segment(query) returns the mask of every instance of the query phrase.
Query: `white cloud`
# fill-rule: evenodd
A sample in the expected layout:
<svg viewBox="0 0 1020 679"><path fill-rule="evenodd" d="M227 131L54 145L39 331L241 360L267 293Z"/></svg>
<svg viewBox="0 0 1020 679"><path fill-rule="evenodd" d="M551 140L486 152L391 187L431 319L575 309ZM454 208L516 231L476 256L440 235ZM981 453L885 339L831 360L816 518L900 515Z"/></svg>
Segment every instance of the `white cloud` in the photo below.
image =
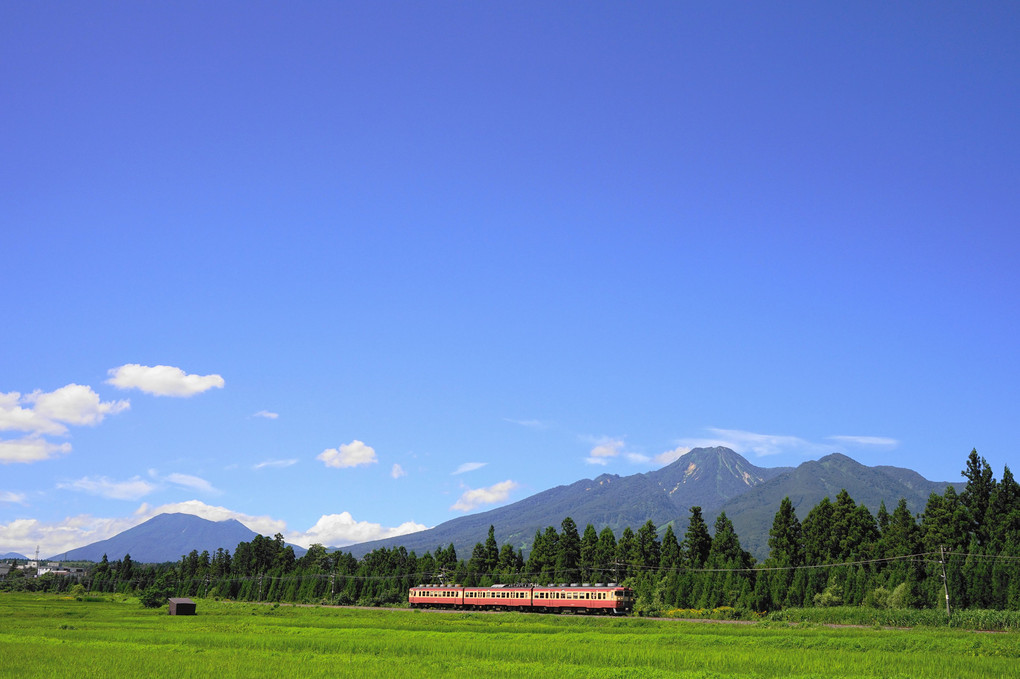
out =
<svg viewBox="0 0 1020 679"><path fill-rule="evenodd" d="M679 446L679 447L666 451L654 457L654 461L658 464L664 466L670 464L689 452L690 452L691 448L686 446Z"/></svg>
<svg viewBox="0 0 1020 679"><path fill-rule="evenodd" d="M263 535L273 535L287 531L285 522L264 516L251 516L222 507L210 506L196 500L162 505L155 508L143 502L131 516L116 518L100 518L87 515L68 517L58 522L45 523L34 519L18 519L6 524L0 523L0 551L17 551L25 554L34 553L37 544L43 556L56 556L75 548L112 537L162 513L183 513L192 514L213 521L236 519L250 529Z"/></svg>
<svg viewBox="0 0 1020 679"><path fill-rule="evenodd" d="M189 397L213 388L223 388L225 383L223 378L217 374L203 375L187 374L179 368L165 365L147 366L136 364L126 364L108 371L111 376L107 383L122 389L136 388L146 393L158 396Z"/></svg>
<svg viewBox="0 0 1020 679"><path fill-rule="evenodd" d="M23 408L20 403L30 403L30 397L22 398L21 394L17 392L0 393L0 430L31 432L35 434L63 434L67 432L66 426L54 421L48 420L32 408Z"/></svg>
<svg viewBox="0 0 1020 679"><path fill-rule="evenodd" d="M178 473L171 473L166 477L166 481L176 485L211 494L217 494L220 492L215 488L206 480L195 476Z"/></svg>
<svg viewBox="0 0 1020 679"><path fill-rule="evenodd" d="M4 464L13 463L31 463L49 459L58 455L70 453L71 447L70 443L54 444L37 437L27 437L22 439L8 440L0 440L0 463Z"/></svg>
<svg viewBox="0 0 1020 679"><path fill-rule="evenodd" d="M253 417L276 420L280 414L266 410L262 410L253 414Z"/></svg>
<svg viewBox="0 0 1020 679"><path fill-rule="evenodd" d="M450 507L451 510L470 511L482 505L498 503L506 500L511 492L520 485L510 479L486 488L470 489L464 492L455 504Z"/></svg>
<svg viewBox="0 0 1020 679"><path fill-rule="evenodd" d="M129 408L129 402L125 400L106 402L101 402L98 394L89 387L72 383L52 392L35 392L26 398L35 404L35 412L49 420L75 425L95 425L101 422L106 415L120 412Z"/></svg>
<svg viewBox="0 0 1020 679"><path fill-rule="evenodd" d="M484 467L488 463L476 462L468 462L460 465L451 475L457 475L477 470Z"/></svg>
<svg viewBox="0 0 1020 679"><path fill-rule="evenodd" d="M625 458L630 462L634 464L641 464L649 462L652 458L640 453L630 452L625 453Z"/></svg>
<svg viewBox="0 0 1020 679"><path fill-rule="evenodd" d="M136 500L149 494L155 490L156 486L136 476L126 481L115 481L104 476L97 477L85 477L71 482L58 483L57 487L63 489L81 491L109 499Z"/></svg>
<svg viewBox="0 0 1020 679"><path fill-rule="evenodd" d="M900 442L895 439L886 437L866 436L841 436L838 435L826 437L831 440L847 445L867 447L882 447L889 448L896 447Z"/></svg>
<svg viewBox="0 0 1020 679"><path fill-rule="evenodd" d="M587 464L607 465L611 459L617 457L623 452L624 444L623 440L619 439L610 439L604 438L598 440L586 459Z"/></svg>
<svg viewBox="0 0 1020 679"><path fill-rule="evenodd" d="M407 475L407 473L400 464L394 463L391 469L391 477L395 479L403 477Z"/></svg>
<svg viewBox="0 0 1020 679"><path fill-rule="evenodd" d="M198 500L190 500L185 502L166 504L153 508L144 502L133 515L137 518L131 525L135 525L163 513L182 513L191 514L212 521L222 521L230 519L235 519L250 529L263 535L273 535L286 532L286 522L266 516L253 516L234 511L224 507L208 505Z"/></svg>
<svg viewBox="0 0 1020 679"><path fill-rule="evenodd" d="M33 553L37 545L44 556L55 556L75 548L109 538L163 513L187 513L212 521L236 520L261 535L283 534L288 542L306 547L316 542L329 546L342 546L365 541L397 536L424 530L426 526L410 521L395 527L386 527L379 524L354 520L350 513L323 515L309 531L289 531L284 521L265 516L252 516L223 507L209 505L197 500L154 506L142 503L131 516L116 518L99 518L88 515L70 517L58 522L46 523L33 519L18 519L6 524L0 523L0 552L15 551L26 554Z"/></svg>
<svg viewBox="0 0 1020 679"><path fill-rule="evenodd" d="M282 459L278 460L268 460L254 465L252 469L257 470L267 468L283 468L295 465L299 461L296 459Z"/></svg>
<svg viewBox="0 0 1020 679"><path fill-rule="evenodd" d="M350 443L341 445L338 449L327 449L315 457L329 467L340 468L346 468L370 464L378 462L374 449L359 440L355 440Z"/></svg>
<svg viewBox="0 0 1020 679"><path fill-rule="evenodd" d="M68 425L81 426L96 426L107 416L121 412L131 407L128 400L102 402L97 393L87 386L72 383L51 392L35 391L24 396L18 392L0 393L0 431L9 430L27 432L28 436L17 439L0 440L0 463L30 463L45 460L72 451L69 443L53 444L42 437L49 435L67 435Z"/></svg>
<svg viewBox="0 0 1020 679"><path fill-rule="evenodd" d="M9 491L0 491L0 503L24 504L25 499L25 495L20 493L16 493Z"/></svg>
<svg viewBox="0 0 1020 679"><path fill-rule="evenodd" d="M93 426L100 423L107 416L128 409L130 405L127 400L102 402L98 394L89 387L71 383L52 392L35 391L26 395L15 392L0 394L0 430L12 430L28 432L37 435L61 435L67 433L67 425L84 425ZM21 407L29 404L30 408Z"/></svg>
<svg viewBox="0 0 1020 679"><path fill-rule="evenodd" d="M16 551L27 555L33 553L38 545L42 556L54 556L84 545L111 537L141 522L135 518L122 518L118 519L96 518L89 515L81 515L74 517L69 517L59 522L46 523L33 519L18 519L6 524L0 523L0 551Z"/></svg>
<svg viewBox="0 0 1020 679"><path fill-rule="evenodd" d="M345 511L339 514L323 515L311 528L304 532L293 532L285 535L288 541L306 548L314 543L337 547L374 540L398 536L425 530L426 526L410 521L393 528L384 527L380 524L363 521L356 521L350 513Z"/></svg>

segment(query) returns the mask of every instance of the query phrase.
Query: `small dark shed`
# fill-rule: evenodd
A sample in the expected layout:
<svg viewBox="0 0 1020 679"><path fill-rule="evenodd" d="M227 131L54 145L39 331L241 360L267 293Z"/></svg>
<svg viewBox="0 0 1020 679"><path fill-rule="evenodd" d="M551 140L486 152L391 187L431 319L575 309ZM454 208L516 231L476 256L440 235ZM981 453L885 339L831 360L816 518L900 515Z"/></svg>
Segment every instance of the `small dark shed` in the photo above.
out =
<svg viewBox="0 0 1020 679"><path fill-rule="evenodd" d="M196 615L196 605L194 601L188 598L169 598L169 615Z"/></svg>

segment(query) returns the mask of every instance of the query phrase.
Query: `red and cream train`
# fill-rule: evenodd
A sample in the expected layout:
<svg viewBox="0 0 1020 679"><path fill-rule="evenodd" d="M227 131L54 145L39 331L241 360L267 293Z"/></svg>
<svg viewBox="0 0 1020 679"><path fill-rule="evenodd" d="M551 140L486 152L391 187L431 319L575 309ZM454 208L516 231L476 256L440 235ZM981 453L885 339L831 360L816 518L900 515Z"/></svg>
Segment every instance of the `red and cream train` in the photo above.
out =
<svg viewBox="0 0 1020 679"><path fill-rule="evenodd" d="M591 585L587 584L555 585L496 585L489 587L469 587L434 585L421 585L411 588L409 595L410 608L433 608L467 610L502 610L532 612L564 612L610 614L627 614L633 611L634 599L633 590L613 583Z"/></svg>

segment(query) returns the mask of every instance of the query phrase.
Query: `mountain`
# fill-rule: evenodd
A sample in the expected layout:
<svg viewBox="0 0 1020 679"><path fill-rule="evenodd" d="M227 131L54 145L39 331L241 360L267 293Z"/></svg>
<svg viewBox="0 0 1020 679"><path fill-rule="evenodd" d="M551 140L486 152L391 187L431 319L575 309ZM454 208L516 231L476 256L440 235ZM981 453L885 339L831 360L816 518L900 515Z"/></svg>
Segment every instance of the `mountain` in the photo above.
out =
<svg viewBox="0 0 1020 679"><path fill-rule="evenodd" d="M9 552L4 554L0 555L0 560L14 559L23 560L28 560L28 557L25 556L18 553Z"/></svg>
<svg viewBox="0 0 1020 679"><path fill-rule="evenodd" d="M212 555L219 547L234 553L237 544L243 541L248 542L259 535L234 519L216 522L188 514L174 513L160 515L110 538L51 557L52 559L100 561L105 553L110 560L120 560L126 554L130 554L132 561L144 563L158 563L176 561L193 550L207 551Z"/></svg>
<svg viewBox="0 0 1020 679"><path fill-rule="evenodd" d="M891 513L900 498L906 498L911 512L922 512L931 492L942 493L950 483L928 481L912 470L888 466L867 467L842 454L834 454L793 467L760 468L726 447L694 449L666 467L652 472L627 476L605 475L550 489L503 507L455 519L417 533L339 548L359 557L377 548L402 546L419 554L453 543L460 558L469 557L475 544L484 540L491 524L499 544L509 543L527 551L536 532L552 525L558 530L563 519L569 515L582 531L589 522L599 531L607 525L619 536L627 525L635 531L649 519L662 531L670 523L679 539L684 538L691 506L700 506L710 526L723 510L733 523L743 548L762 560L768 555L768 533L783 497L790 496L800 520L824 497L835 498L842 488L874 514L883 500Z"/></svg>
<svg viewBox="0 0 1020 679"><path fill-rule="evenodd" d="M706 511L711 511L733 498L742 495L752 489L792 469L787 467L763 468L753 465L740 455L724 447L694 449L667 466L647 474L670 498L678 509L683 510L685 518L690 507L699 506Z"/></svg>
<svg viewBox="0 0 1020 679"><path fill-rule="evenodd" d="M476 543L485 539L489 525L493 526L497 541L528 549L535 533L551 525L558 529L564 517L571 517L582 531L589 522L599 530L608 525L618 536L627 525L636 530L649 519L660 527L679 521L680 530L685 529L690 507L697 505L709 512L754 487L786 472L788 468L758 468L727 447L694 449L664 468L652 472L621 477L607 474L550 489L503 507L454 519L428 530L402 536L348 546L341 549L359 557L377 548L403 546L420 554L453 543L459 556L468 556Z"/></svg>
<svg viewBox="0 0 1020 679"><path fill-rule="evenodd" d="M762 560L768 556L768 533L783 497L790 497L799 520L803 521L809 511L825 497L835 500L837 494L844 488L857 505L865 505L874 517L883 501L890 514L901 498L905 498L909 509L915 514L922 512L932 491L942 494L950 483L928 481L915 471L889 466L867 467L842 454L832 454L815 461L808 461L773 478L728 501L719 508L732 521L743 548ZM714 511L711 515L713 520L719 513ZM963 487L962 483L956 485L959 490Z"/></svg>

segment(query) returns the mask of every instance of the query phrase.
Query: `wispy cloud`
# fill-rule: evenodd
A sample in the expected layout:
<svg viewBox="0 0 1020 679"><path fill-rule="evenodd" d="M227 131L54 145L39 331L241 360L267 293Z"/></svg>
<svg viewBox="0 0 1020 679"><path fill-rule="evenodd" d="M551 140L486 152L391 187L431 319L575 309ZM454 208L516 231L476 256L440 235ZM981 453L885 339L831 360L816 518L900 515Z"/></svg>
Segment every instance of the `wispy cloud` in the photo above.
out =
<svg viewBox="0 0 1020 679"><path fill-rule="evenodd" d="M394 463L391 469L391 477L395 479L403 477L407 475L407 473L400 464Z"/></svg>
<svg viewBox="0 0 1020 679"><path fill-rule="evenodd" d="M493 504L505 501L511 492L519 486L515 481L508 480L486 488L470 489L464 492L455 504L451 505L450 510L470 511L482 505Z"/></svg>
<svg viewBox="0 0 1020 679"><path fill-rule="evenodd" d="M255 470L258 470L266 468L284 468L298 464L298 459L280 459L278 460L267 460L256 464L251 467Z"/></svg>
<svg viewBox="0 0 1020 679"><path fill-rule="evenodd" d="M853 446L892 448L899 445L899 441L893 438L874 436L850 436L836 435L827 437L827 440L831 440L841 444Z"/></svg>
<svg viewBox="0 0 1020 679"><path fill-rule="evenodd" d="M350 443L341 445L338 449L327 449L315 457L329 467L340 468L346 468L378 463L374 449L359 440L355 440Z"/></svg>
<svg viewBox="0 0 1020 679"><path fill-rule="evenodd" d="M706 438L697 438L683 439L677 442L683 447L711 447L720 446L727 447L741 454L760 457L788 453L793 453L810 455L823 452L825 448L797 436L766 434L737 430L717 428L707 428L713 436Z"/></svg>
<svg viewBox="0 0 1020 679"><path fill-rule="evenodd" d="M273 420L278 419L279 415L278 413L265 410L261 410L251 415L254 417Z"/></svg>
<svg viewBox="0 0 1020 679"><path fill-rule="evenodd" d="M457 468L451 475L457 475L477 470L482 468L487 465L487 463L481 462L468 462L460 465Z"/></svg>
<svg viewBox="0 0 1020 679"><path fill-rule="evenodd" d="M505 421L523 427L538 430L545 430L551 427L550 423L540 420L535 419L523 420L504 418Z"/></svg>
<svg viewBox="0 0 1020 679"><path fill-rule="evenodd" d="M178 473L172 473L166 476L166 481L172 484L209 494L217 494L220 492L215 488L206 480L196 476Z"/></svg>
<svg viewBox="0 0 1020 679"><path fill-rule="evenodd" d="M0 503L20 504L24 504L25 499L25 495L21 493L17 493L9 491L0 491Z"/></svg>
<svg viewBox="0 0 1020 679"><path fill-rule="evenodd" d="M788 435L765 434L740 430L717 428L708 428L711 437L680 439L678 448L660 455L655 460L666 463L678 451L688 452L689 448L722 446L727 447L741 454L762 457L783 454L788 454L806 457L823 455L833 452L833 443L820 443L796 436ZM844 446L891 448L897 446L899 442L892 438L875 436L835 436L827 436L824 440Z"/></svg>
<svg viewBox="0 0 1020 679"><path fill-rule="evenodd" d="M73 481L58 483L57 487L61 489L79 491L109 499L130 500L137 500L155 491L157 486L136 476L130 479L122 481L116 481L104 476L93 477L87 476Z"/></svg>
<svg viewBox="0 0 1020 679"><path fill-rule="evenodd" d="M185 373L181 368L166 365L144 366L137 364L126 364L117 368L109 369L107 383L121 389L138 389L151 395L177 397L189 397L216 388L223 388L225 383L223 377L217 374L201 375Z"/></svg>

